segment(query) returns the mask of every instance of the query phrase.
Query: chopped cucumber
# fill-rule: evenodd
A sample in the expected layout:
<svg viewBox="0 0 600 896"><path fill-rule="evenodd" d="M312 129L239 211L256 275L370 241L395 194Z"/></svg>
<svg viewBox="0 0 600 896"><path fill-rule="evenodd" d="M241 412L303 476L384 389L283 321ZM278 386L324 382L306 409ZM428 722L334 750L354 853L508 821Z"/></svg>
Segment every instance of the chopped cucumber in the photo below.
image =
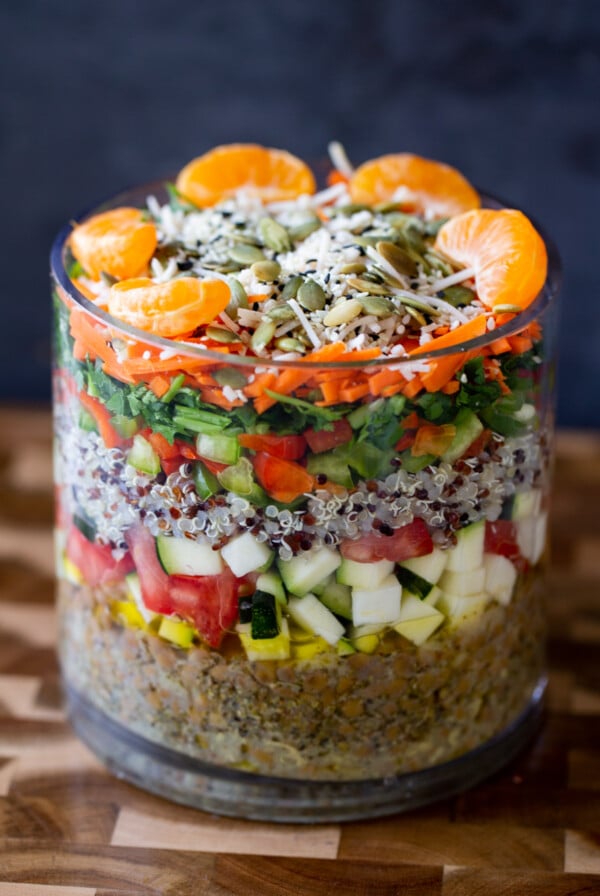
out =
<svg viewBox="0 0 600 896"><path fill-rule="evenodd" d="M278 622L275 597L269 593L258 590L256 590L252 596L251 636L253 640L276 638L280 630Z"/></svg>
<svg viewBox="0 0 600 896"><path fill-rule="evenodd" d="M217 474L217 479L223 488L245 498L251 503L257 506L266 506L271 503L271 499L262 487L255 481L253 467L250 461L244 457L240 457L236 464L227 467Z"/></svg>
<svg viewBox="0 0 600 896"><path fill-rule="evenodd" d="M119 435L126 439L133 437L138 432L140 428L139 418L133 418L116 414L111 417L111 423Z"/></svg>
<svg viewBox="0 0 600 896"><path fill-rule="evenodd" d="M193 473L193 477L197 493L200 498L204 500L221 491L221 486L217 478L202 462L199 461L194 464Z"/></svg>
<svg viewBox="0 0 600 896"><path fill-rule="evenodd" d="M161 471L160 458L151 445L143 436L136 434L134 437L132 446L127 457L127 463L142 472L152 476L156 475Z"/></svg>
<svg viewBox="0 0 600 896"><path fill-rule="evenodd" d="M353 480L349 465L331 452L324 452L319 454L309 454L307 462L307 470L311 475L316 476L323 473L330 481L348 488L353 488Z"/></svg>
<svg viewBox="0 0 600 896"><path fill-rule="evenodd" d="M377 587L357 588L352 588L352 619L355 626L366 624L389 623L396 621L400 614L402 587L394 575L388 575Z"/></svg>
<svg viewBox="0 0 600 896"><path fill-rule="evenodd" d="M501 604L505 606L509 604L512 597L514 587L517 577L517 570L511 561L502 555L486 553L484 557L485 583L485 591Z"/></svg>
<svg viewBox="0 0 600 896"><path fill-rule="evenodd" d="M399 566L410 571L432 585L437 584L446 565L447 558L446 551L434 546L433 550L429 554L409 559L401 562Z"/></svg>
<svg viewBox="0 0 600 896"><path fill-rule="evenodd" d="M461 624L466 621L471 621L478 617L483 611L490 600L489 596L484 594L474 595L457 595L444 591L436 607L453 621Z"/></svg>
<svg viewBox="0 0 600 896"><path fill-rule="evenodd" d="M453 549L447 551L447 557L446 570L457 572L476 569L482 567L485 535L485 520L481 520L463 528L456 533L457 543Z"/></svg>
<svg viewBox="0 0 600 896"><path fill-rule="evenodd" d="M284 617L281 621L281 630L273 638L253 638L248 626L239 625L237 629L242 645L246 653L247 658L251 661L284 660L290 658L290 638L287 620Z"/></svg>
<svg viewBox="0 0 600 896"><path fill-rule="evenodd" d="M376 401L362 405L358 407L348 415L347 419L353 429L360 429L369 419L377 409L383 405L384 401L383 399L377 399Z"/></svg>
<svg viewBox="0 0 600 896"><path fill-rule="evenodd" d="M443 574L439 583L442 590L454 594L463 596L472 595L477 595L485 590L485 570L482 566L474 570L466 569L459 572L457 571L446 570Z"/></svg>
<svg viewBox="0 0 600 896"><path fill-rule="evenodd" d="M442 593L441 589L435 584L423 602L428 604L436 608Z"/></svg>
<svg viewBox="0 0 600 896"><path fill-rule="evenodd" d="M417 473L437 460L437 456L432 454L427 454L416 457L412 456L410 449L408 449L400 453L399 458L401 462L402 469L409 473Z"/></svg>
<svg viewBox="0 0 600 896"><path fill-rule="evenodd" d="M320 600L329 610L337 615L352 621L352 599L351 590L349 586L334 581L327 585L319 596Z"/></svg>
<svg viewBox="0 0 600 896"><path fill-rule="evenodd" d="M73 524L86 539L91 542L94 542L96 537L96 529L95 525L79 514L74 514L72 518Z"/></svg>
<svg viewBox="0 0 600 896"><path fill-rule="evenodd" d="M265 592L274 596L275 600L282 606L287 603L287 596L281 578L273 571L269 571L260 575L257 580L256 585L257 590Z"/></svg>
<svg viewBox="0 0 600 896"><path fill-rule="evenodd" d="M311 590L316 596L320 597L326 588L332 583L336 581L335 573L332 573L323 580L317 584L313 586Z"/></svg>
<svg viewBox="0 0 600 896"><path fill-rule="evenodd" d="M219 433L200 433L196 439L196 449L199 456L221 463L229 465L237 464L240 454L240 446L236 434L227 435Z"/></svg>
<svg viewBox="0 0 600 896"><path fill-rule="evenodd" d="M199 576L211 576L220 574L223 570L223 564L219 550L213 550L208 543L201 543L184 538L162 535L158 535L156 539L156 549L159 560L166 573L170 575Z"/></svg>
<svg viewBox="0 0 600 896"><path fill-rule="evenodd" d="M445 617L441 612L412 595L403 594L401 610L397 621L393 626L396 631L416 645L422 645L444 621Z"/></svg>
<svg viewBox="0 0 600 896"><path fill-rule="evenodd" d="M307 552L300 554L288 560L278 560L279 571L287 590L293 594L299 596L309 593L313 587L325 579L340 566L341 557L338 552L326 547L316 547Z"/></svg>
<svg viewBox="0 0 600 896"><path fill-rule="evenodd" d="M310 593L300 598L296 597L290 598L288 606L289 612L293 620L308 631L323 638L329 644L334 646L345 633L345 628L339 621L319 600L315 595Z"/></svg>
<svg viewBox="0 0 600 896"><path fill-rule="evenodd" d="M341 563L337 571L336 577L339 583L353 587L363 588L376 587L387 577L391 574L394 568L394 561L383 560L371 562L360 562L345 558L342 558Z"/></svg>
<svg viewBox="0 0 600 896"><path fill-rule="evenodd" d="M97 423L89 412L82 408L79 412L78 421L79 428L85 431L94 432L98 431Z"/></svg>
<svg viewBox="0 0 600 896"><path fill-rule="evenodd" d="M196 631L192 626L185 622L167 617L163 617L158 630L158 635L162 638L169 641L177 646L185 649L190 647L194 639Z"/></svg>
<svg viewBox="0 0 600 896"><path fill-rule="evenodd" d="M245 532L230 540L221 550L221 555L223 559L237 578L241 578L248 573L256 570L263 566L271 559L272 552L264 542L260 542L251 532Z"/></svg>
<svg viewBox="0 0 600 896"><path fill-rule="evenodd" d="M357 652L357 650L351 642L346 638L342 638L337 642L336 649L338 656L348 656L353 654Z"/></svg>
<svg viewBox="0 0 600 896"><path fill-rule="evenodd" d="M449 447L442 455L442 460L449 463L452 463L464 454L468 448L483 431L483 425L475 413L468 408L461 408L453 421L456 429L455 435Z"/></svg>
<svg viewBox="0 0 600 896"><path fill-rule="evenodd" d="M528 561L534 565L538 563L544 551L546 543L547 521L547 513L542 513L536 516L530 516L517 521L516 525L517 529L517 543L522 554Z"/></svg>
<svg viewBox="0 0 600 896"><path fill-rule="evenodd" d="M539 514L541 508L542 498L542 493L540 489L531 489L531 490L515 493L512 510L512 520L517 521Z"/></svg>

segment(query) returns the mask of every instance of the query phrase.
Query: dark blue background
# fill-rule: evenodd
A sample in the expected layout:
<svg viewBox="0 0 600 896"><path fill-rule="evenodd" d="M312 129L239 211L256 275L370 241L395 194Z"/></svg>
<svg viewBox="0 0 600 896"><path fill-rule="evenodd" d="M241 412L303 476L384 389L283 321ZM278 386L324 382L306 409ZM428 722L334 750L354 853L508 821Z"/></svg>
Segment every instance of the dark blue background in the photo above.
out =
<svg viewBox="0 0 600 896"><path fill-rule="evenodd" d="M49 314L46 253L56 229L77 211L134 182L166 175L218 142L253 141L287 148L309 159L320 159L332 137L342 141L355 162L391 151L412 151L455 164L468 178L519 205L543 223L560 248L565 264L561 342L560 422L564 425L600 425L600 297L598 286L600 199L600 4L594 0L460 0L453 2L393 0L271 0L168 3L160 0L107 0L81 3L3 0L0 16L2 223L2 332L0 348L0 400L44 399L48 396Z"/></svg>

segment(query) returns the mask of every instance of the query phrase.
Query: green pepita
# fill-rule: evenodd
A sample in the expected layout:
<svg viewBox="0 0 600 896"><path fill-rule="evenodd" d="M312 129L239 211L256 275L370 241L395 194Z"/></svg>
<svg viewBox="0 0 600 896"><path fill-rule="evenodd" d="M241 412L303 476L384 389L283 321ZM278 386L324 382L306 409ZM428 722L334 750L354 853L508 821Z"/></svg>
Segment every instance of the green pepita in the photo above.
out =
<svg viewBox="0 0 600 896"><path fill-rule="evenodd" d="M324 317L323 322L324 325L330 327L338 326L351 321L361 313L362 307L361 301L353 297L349 299L344 299L332 307Z"/></svg>
<svg viewBox="0 0 600 896"><path fill-rule="evenodd" d="M234 320L237 318L237 313L239 308L248 308L249 306L247 294L243 286L238 279L234 277L230 277L227 282L230 288L230 301L225 310L228 315Z"/></svg>
<svg viewBox="0 0 600 896"><path fill-rule="evenodd" d="M212 340L221 343L231 343L240 341L240 337L229 329L213 326L206 327L206 336Z"/></svg>
<svg viewBox="0 0 600 896"><path fill-rule="evenodd" d="M426 326L427 322L424 316L415 308L409 305L405 305L404 309L414 320L418 322L420 326Z"/></svg>
<svg viewBox="0 0 600 896"><path fill-rule="evenodd" d="M389 299L384 298L378 295L368 295L366 296L357 298L365 312L380 317L387 317L396 312L397 310L393 302Z"/></svg>
<svg viewBox="0 0 600 896"><path fill-rule="evenodd" d="M359 212L364 211L372 212L374 210L370 206L360 203L350 203L337 207L334 209L334 213L339 215L350 216Z"/></svg>
<svg viewBox="0 0 600 896"><path fill-rule="evenodd" d="M276 340L275 345L279 350L289 352L304 352L305 345L297 338L288 336L282 336Z"/></svg>
<svg viewBox="0 0 600 896"><path fill-rule="evenodd" d="M373 264L371 270L379 276L379 282L383 282L394 288L405 288L405 284L399 278L394 276L386 269L377 264Z"/></svg>
<svg viewBox="0 0 600 896"><path fill-rule="evenodd" d="M401 206L400 203L392 201L385 201L375 205L375 211L381 214L386 215L393 212L397 212L401 210Z"/></svg>
<svg viewBox="0 0 600 896"><path fill-rule="evenodd" d="M325 306L326 300L326 296L321 286L315 281L311 279L306 279L298 289L296 297L299 304L305 309L309 311L313 311L322 310Z"/></svg>
<svg viewBox="0 0 600 896"><path fill-rule="evenodd" d="M289 305L285 304L283 305L277 305L269 310L266 315L270 319L279 323L286 322L297 317L292 309Z"/></svg>
<svg viewBox="0 0 600 896"><path fill-rule="evenodd" d="M375 268L377 267L373 266L362 275L361 279L380 285L383 283L383 278Z"/></svg>
<svg viewBox="0 0 600 896"><path fill-rule="evenodd" d="M505 303L500 303L492 307L494 312L500 314L505 313L519 313L522 309L521 307L513 304Z"/></svg>
<svg viewBox="0 0 600 896"><path fill-rule="evenodd" d="M438 233L442 226L449 220L447 217L443 217L436 220L430 221L425 224L424 231L427 236L435 237Z"/></svg>
<svg viewBox="0 0 600 896"><path fill-rule="evenodd" d="M249 245L259 247L259 243L257 238L253 235L238 231L236 231L230 234L230 239L236 243Z"/></svg>
<svg viewBox="0 0 600 896"><path fill-rule="evenodd" d="M262 321L258 328L254 332L251 338L251 346L254 351L259 352L263 350L269 343L273 337L276 329L276 323L269 319L267 319Z"/></svg>
<svg viewBox="0 0 600 896"><path fill-rule="evenodd" d="M264 245L278 253L291 251L292 245L290 236L286 228L273 218L269 217L265 217L260 220L258 227L259 233Z"/></svg>
<svg viewBox="0 0 600 896"><path fill-rule="evenodd" d="M403 295L399 297L402 305L406 307L410 307L429 315L431 317L439 317L441 312L424 302L419 300L417 297Z"/></svg>
<svg viewBox="0 0 600 896"><path fill-rule="evenodd" d="M438 271L447 276L453 274L454 270L449 263L434 251L429 249L424 255L424 259L433 270Z"/></svg>
<svg viewBox="0 0 600 896"><path fill-rule="evenodd" d="M359 262L353 262L344 265L340 267L339 272L344 275L353 274L363 274L366 270L366 264Z"/></svg>
<svg viewBox="0 0 600 896"><path fill-rule="evenodd" d="M359 235L353 235L352 240L353 243L363 248L370 246L375 246L377 242L379 237L375 235L366 236L363 234Z"/></svg>
<svg viewBox="0 0 600 896"><path fill-rule="evenodd" d="M377 251L387 263L393 267L399 274L410 278L416 276L418 269L417 264L408 252L400 246L388 241L379 241L376 246Z"/></svg>
<svg viewBox="0 0 600 896"><path fill-rule="evenodd" d="M209 270L213 270L223 274L226 274L238 272L242 266L238 263L231 260L223 262L203 262L203 267Z"/></svg>
<svg viewBox="0 0 600 896"><path fill-rule="evenodd" d="M311 234L321 227L321 221L317 216L313 216L298 224L288 228L288 232L291 238L294 240L300 241L306 239Z"/></svg>
<svg viewBox="0 0 600 896"><path fill-rule="evenodd" d="M243 373L239 369L231 367L226 368L221 368L213 372L213 378L222 386L229 386L232 388L242 388L247 384L247 380Z"/></svg>
<svg viewBox="0 0 600 896"><path fill-rule="evenodd" d="M359 292L365 292L373 295L382 296L389 295L390 291L388 287L373 282L360 277L349 277L347 280L347 285Z"/></svg>
<svg viewBox="0 0 600 896"><path fill-rule="evenodd" d="M475 298L475 292L470 288L460 285L455 285L446 288L439 294L442 299L455 307L459 307L470 304ZM512 309L514 306L508 306Z"/></svg>
<svg viewBox="0 0 600 896"><path fill-rule="evenodd" d="M286 301L291 298L295 298L299 288L303 282L303 277L296 275L290 278L286 283L281 293L281 298Z"/></svg>
<svg viewBox="0 0 600 896"><path fill-rule="evenodd" d="M253 263L266 260L264 253L256 246L243 243L233 246L229 251L229 255L232 261L244 266L249 266Z"/></svg>
<svg viewBox="0 0 600 896"><path fill-rule="evenodd" d="M278 262L269 260L257 262L251 265L251 271L258 280L264 282L274 282L278 278L281 271L281 267Z"/></svg>

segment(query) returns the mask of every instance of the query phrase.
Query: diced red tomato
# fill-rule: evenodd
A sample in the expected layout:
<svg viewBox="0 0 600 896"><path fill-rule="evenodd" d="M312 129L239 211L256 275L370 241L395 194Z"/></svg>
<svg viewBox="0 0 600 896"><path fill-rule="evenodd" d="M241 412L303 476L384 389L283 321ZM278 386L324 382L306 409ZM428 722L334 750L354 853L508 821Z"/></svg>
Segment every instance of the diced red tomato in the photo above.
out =
<svg viewBox="0 0 600 896"><path fill-rule="evenodd" d="M180 466L186 462L184 457L178 454L173 457L161 459L161 465L162 469L167 476L179 470Z"/></svg>
<svg viewBox="0 0 600 896"><path fill-rule="evenodd" d="M97 544L89 541L75 526L71 526L67 537L66 552L68 558L78 569L89 586L93 587L117 582L123 579L125 575L133 570L133 561L131 556L128 552L123 558L116 560L110 547Z"/></svg>
<svg viewBox="0 0 600 896"><path fill-rule="evenodd" d="M517 542L517 535L516 526L514 522L510 520L498 520L494 522L487 521L486 526L484 550L488 553L500 554L515 563L522 559Z"/></svg>
<svg viewBox="0 0 600 896"><path fill-rule="evenodd" d="M491 436L491 429L484 429L476 439L471 443L462 456L465 457L472 457L477 456L486 449Z"/></svg>
<svg viewBox="0 0 600 896"><path fill-rule="evenodd" d="M265 452L276 457L287 460L297 460L303 457L306 451L306 441L304 437L300 435L288 435L280 436L268 434L259 434L243 433L238 436L238 441L244 447L259 452Z"/></svg>
<svg viewBox="0 0 600 896"><path fill-rule="evenodd" d="M304 436L310 448L313 453L321 453L325 451L331 450L340 445L347 443L353 437L353 429L345 418L344 418L339 420L334 421L332 429L313 430L312 428L305 431Z"/></svg>
<svg viewBox="0 0 600 896"><path fill-rule="evenodd" d="M161 460L167 459L171 459L180 455L180 448L176 443L170 444L169 442L161 433L157 432L149 431L146 437L154 450Z"/></svg>
<svg viewBox="0 0 600 896"><path fill-rule="evenodd" d="M196 459L201 460L205 467L212 473L216 475L226 469L228 465L209 459L202 457L198 455Z"/></svg>
<svg viewBox="0 0 600 896"><path fill-rule="evenodd" d="M239 582L227 567L220 575L200 577L168 575L160 564L156 551L155 540L145 527L138 526L128 532L128 540L140 580L143 602L148 609L166 615L177 614L194 624L207 644L212 647L218 647L226 631L231 629L237 617Z"/></svg>
<svg viewBox="0 0 600 896"><path fill-rule="evenodd" d="M253 457L252 462L259 482L263 487L275 500L285 503L292 502L301 495L314 489L315 480L302 466L292 461L285 460L275 457L264 452L259 452Z"/></svg>
<svg viewBox="0 0 600 896"><path fill-rule="evenodd" d="M426 525L421 519L415 519L412 523L395 530L393 534L389 536L373 532L354 540L349 539L341 542L340 551L345 558L360 562L373 562L384 559L399 562L415 557L426 555L433 551L433 543Z"/></svg>

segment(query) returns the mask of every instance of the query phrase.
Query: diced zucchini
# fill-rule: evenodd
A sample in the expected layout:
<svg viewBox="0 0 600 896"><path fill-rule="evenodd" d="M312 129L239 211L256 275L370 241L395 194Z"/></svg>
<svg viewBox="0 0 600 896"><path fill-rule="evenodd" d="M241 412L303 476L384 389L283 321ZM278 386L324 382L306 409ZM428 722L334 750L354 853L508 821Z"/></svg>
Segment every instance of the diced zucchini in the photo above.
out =
<svg viewBox="0 0 600 896"><path fill-rule="evenodd" d="M485 553L484 558L485 582L485 591L500 603L507 606L512 597L514 587L517 577L517 571L513 563L507 558L498 554Z"/></svg>
<svg viewBox="0 0 600 896"><path fill-rule="evenodd" d="M443 573L439 583L442 590L457 595L477 595L485 590L485 570L483 566L472 570L466 569L460 572L447 570Z"/></svg>
<svg viewBox="0 0 600 896"><path fill-rule="evenodd" d="M312 587L311 591L317 596L320 597L324 591L331 583L336 582L336 578L335 573L332 573L323 580Z"/></svg>
<svg viewBox="0 0 600 896"><path fill-rule="evenodd" d="M158 535L156 539L156 547L159 560L166 573L170 575L199 576L211 576L220 574L223 570L223 564L219 550L213 550L210 544L193 541L189 539L163 535Z"/></svg>
<svg viewBox="0 0 600 896"><path fill-rule="evenodd" d="M347 558L343 558L337 572L336 576L339 583L354 587L363 588L376 587L386 578L391 574L394 568L394 561L384 560L372 562L358 562Z"/></svg>
<svg viewBox="0 0 600 896"><path fill-rule="evenodd" d="M534 565L538 563L544 551L546 543L547 521L547 513L544 512L536 516L531 516L518 520L516 524L517 530L517 543L522 554L527 560Z"/></svg>
<svg viewBox="0 0 600 896"><path fill-rule="evenodd" d="M288 604L288 611L296 623L315 635L322 637L329 644L334 646L345 633L344 627L339 621L319 600L315 595L310 593L301 598L291 597Z"/></svg>
<svg viewBox="0 0 600 896"><path fill-rule="evenodd" d="M518 492L514 495L514 499L512 509L512 520L517 521L530 517L538 515L541 509L542 493L540 489L533 489L523 492Z"/></svg>
<svg viewBox="0 0 600 896"><path fill-rule="evenodd" d="M85 431L93 432L97 432L98 430L97 424L95 420L89 412L82 408L79 412L78 419L78 424L81 429Z"/></svg>
<svg viewBox="0 0 600 896"><path fill-rule="evenodd" d="M403 561L398 566L409 570L429 583L433 584L437 584L445 568L447 560L447 552L435 546L433 550L428 554Z"/></svg>
<svg viewBox="0 0 600 896"><path fill-rule="evenodd" d="M386 578L375 588L352 588L352 619L355 626L366 624L391 623L397 620L400 614L402 587L394 574Z"/></svg>
<svg viewBox="0 0 600 896"><path fill-rule="evenodd" d="M327 585L319 596L320 600L329 610L337 615L349 620L352 620L352 596L350 587L341 583L334 581Z"/></svg>
<svg viewBox="0 0 600 896"><path fill-rule="evenodd" d="M346 638L341 638L336 645L336 649L338 656L348 656L353 654L357 652L356 647Z"/></svg>
<svg viewBox="0 0 600 896"><path fill-rule="evenodd" d="M72 518L73 524L89 542L94 542L96 537L96 529L95 525L83 517L75 513Z"/></svg>
<svg viewBox="0 0 600 896"><path fill-rule="evenodd" d="M397 577L401 584L403 589L407 589L422 600L426 598L435 586L410 570L405 568L400 564L396 570Z"/></svg>
<svg viewBox="0 0 600 896"><path fill-rule="evenodd" d="M358 651L362 653L373 654L378 647L381 639L381 635L385 630L386 626L382 625L375 625L371 624L351 628L348 637L352 645Z"/></svg>
<svg viewBox="0 0 600 896"><path fill-rule="evenodd" d="M291 559L278 561L278 568L286 588L290 593L299 596L309 593L313 587L325 579L341 565L341 555L336 551L326 547L316 547L307 552L299 554Z"/></svg>
<svg viewBox="0 0 600 896"><path fill-rule="evenodd" d="M490 600L489 596L484 594L474 595L459 595L443 592L441 597L436 607L453 621L461 624L467 621L471 621L478 617L483 611Z"/></svg>
<svg viewBox="0 0 600 896"><path fill-rule="evenodd" d="M245 532L230 540L221 550L222 557L236 577L240 578L248 573L258 569L271 559L271 551L267 544L259 541L251 532Z"/></svg>
<svg viewBox="0 0 600 896"><path fill-rule="evenodd" d="M484 428L481 422L474 412L467 408L461 408L455 418L454 423L456 430L453 440L448 448L442 455L442 460L448 463L452 463L464 454L468 448L482 432Z"/></svg>
<svg viewBox="0 0 600 896"><path fill-rule="evenodd" d="M427 454L419 456L412 456L410 448L400 453L399 457L401 462L402 469L409 473L417 473L437 460L437 456L432 454Z"/></svg>
<svg viewBox="0 0 600 896"><path fill-rule="evenodd" d="M271 570L260 575L256 582L256 589L273 595L276 601L282 606L287 603L287 596L281 578L273 571Z"/></svg>
<svg viewBox="0 0 600 896"><path fill-rule="evenodd" d="M249 631L240 625L237 630L248 660L252 661L283 660L290 658L291 648L287 619L281 619L281 628L275 637L269 638L254 639Z"/></svg>
<svg viewBox="0 0 600 896"><path fill-rule="evenodd" d="M227 435L220 433L200 433L196 439L196 449L199 456L221 463L229 465L236 464L240 455L240 446L237 438L237 434Z"/></svg>
<svg viewBox="0 0 600 896"><path fill-rule="evenodd" d="M396 631L416 645L422 645L444 621L445 617L440 611L411 595L403 594L401 610L398 620L393 627Z"/></svg>
<svg viewBox="0 0 600 896"><path fill-rule="evenodd" d="M253 640L270 639L277 637L280 629L277 616L275 597L271 594L258 590L253 593L252 598L251 635Z"/></svg>
<svg viewBox="0 0 600 896"><path fill-rule="evenodd" d="M173 619L169 617L163 617L158 630L158 635L162 638L169 641L177 646L185 649L190 647L194 639L196 631L193 627L184 621Z"/></svg>
<svg viewBox="0 0 600 896"><path fill-rule="evenodd" d="M139 612L143 618L146 624L149 624L159 615L145 606L142 596L141 586L139 577L137 573L131 573L125 576L125 580L129 597L135 604Z"/></svg>
<svg viewBox="0 0 600 896"><path fill-rule="evenodd" d="M481 520L459 530L456 534L457 542L455 547L447 551L446 571L461 572L482 567L485 535L485 520Z"/></svg>
<svg viewBox="0 0 600 896"><path fill-rule="evenodd" d="M436 608L442 593L441 589L435 584L424 600L424 602Z"/></svg>
<svg viewBox="0 0 600 896"><path fill-rule="evenodd" d="M156 475L161 471L160 459L158 455L154 450L151 444L142 436L137 433L134 437L132 446L127 457L127 463L142 472L152 476Z"/></svg>

